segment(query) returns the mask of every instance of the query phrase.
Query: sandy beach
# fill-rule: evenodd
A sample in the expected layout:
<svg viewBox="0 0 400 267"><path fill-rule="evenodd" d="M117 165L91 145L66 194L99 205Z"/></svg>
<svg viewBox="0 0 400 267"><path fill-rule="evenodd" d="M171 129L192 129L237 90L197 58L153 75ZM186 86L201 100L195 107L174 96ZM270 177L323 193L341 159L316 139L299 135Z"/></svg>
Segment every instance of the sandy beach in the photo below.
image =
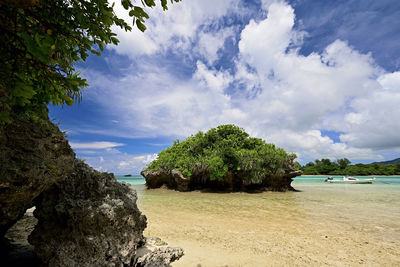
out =
<svg viewBox="0 0 400 267"><path fill-rule="evenodd" d="M139 196L138 206L148 219L148 226L145 231L145 236L157 236L168 242L170 246L181 246L185 251L185 256L172 266L349 266L400 266L400 190L396 187L355 185L347 186L304 184L295 186L303 192L288 192L284 193L268 192L258 194L238 193L217 194L213 193L191 192L184 193L163 189L144 190L144 185L135 185Z"/></svg>

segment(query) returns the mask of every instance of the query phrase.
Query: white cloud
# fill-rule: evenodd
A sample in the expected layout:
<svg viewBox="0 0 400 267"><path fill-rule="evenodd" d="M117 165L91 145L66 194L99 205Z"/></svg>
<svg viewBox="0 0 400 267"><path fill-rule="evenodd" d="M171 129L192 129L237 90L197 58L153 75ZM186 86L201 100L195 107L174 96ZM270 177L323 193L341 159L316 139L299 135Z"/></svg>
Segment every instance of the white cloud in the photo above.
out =
<svg viewBox="0 0 400 267"><path fill-rule="evenodd" d="M204 88L207 88L218 93L223 94L223 90L232 82L232 78L229 73L225 72L217 71L210 69L207 68L201 61L197 61L197 69L193 76L194 80L199 82Z"/></svg>
<svg viewBox="0 0 400 267"><path fill-rule="evenodd" d="M122 152L109 154L109 153L103 151L101 154L103 156L87 156L83 157L88 164L94 168L100 171L113 172L117 175L128 174L139 174L143 168L157 157L157 154L132 155L127 153Z"/></svg>
<svg viewBox="0 0 400 267"><path fill-rule="evenodd" d="M78 157L84 159L86 163L87 163L95 169L99 171L106 172L112 172L117 175L128 174L140 174L141 170L147 166L150 162L157 158L157 154L131 154L124 152L122 152L114 147L107 147L96 147L95 150L82 150L78 149L76 152Z"/></svg>
<svg viewBox="0 0 400 267"><path fill-rule="evenodd" d="M344 157L359 161L366 160L381 160L383 157L374 153L372 149L364 149L351 147L344 143L334 143L334 141L327 136L323 136L319 130L310 130L305 132L301 132L282 130L284 131L277 131L270 136L270 140L279 145L283 146L290 151L303 155L304 154L312 158L329 158L336 159Z"/></svg>
<svg viewBox="0 0 400 267"><path fill-rule="evenodd" d="M283 3L286 1L282 0L261 0L261 5L262 9L266 10L267 11L268 11L271 5L277 3Z"/></svg>
<svg viewBox="0 0 400 267"><path fill-rule="evenodd" d="M104 149L116 147L120 146L124 146L125 145L121 143L109 142L104 141L100 142L89 142L83 143L73 142L69 142L70 146L74 149Z"/></svg>
<svg viewBox="0 0 400 267"><path fill-rule="evenodd" d="M391 90L391 91L399 93L400 91L400 71L397 72L389 73L382 75L378 78L378 81L381 85L384 90Z"/></svg>
<svg viewBox="0 0 400 267"><path fill-rule="evenodd" d="M400 125L397 121L400 116L400 72L387 73L375 64L371 55L358 52L345 41L337 40L331 44L321 53L312 53L307 56L301 55L298 48L305 33L294 30L295 16L294 8L282 1L263 1L263 6L268 12L266 18L258 21L252 20L243 29L237 41L239 52L232 60L232 70L216 69L210 65L219 58L218 51L223 48L223 41L234 34L232 27L224 28L219 26L213 33L204 30L204 25L212 25L217 19L237 7L237 1L183 1L164 14L156 8L150 16L148 33L120 33L120 38L125 38L120 46L116 47L118 53L127 54L135 60L137 66L126 70L123 78L109 77L91 70L86 73L94 90L88 90L88 96L99 103L120 122L117 126L121 132L144 136L177 136L181 137L225 123L234 123L244 128L252 135L258 136L305 157L319 158L324 157L336 158L347 157L353 160L381 160L380 153L388 149L400 147ZM191 77L183 78L160 64L152 64L139 56L179 48L183 57L195 57L193 51L206 58L206 63L196 58ZM130 168L145 158L130 158L113 162L120 170ZM325 130L341 132L339 144L321 133ZM198 38L198 43L192 44Z"/></svg>
<svg viewBox="0 0 400 267"><path fill-rule="evenodd" d="M385 150L389 149L400 148L400 125L399 121L400 115L400 72L381 75L378 80L382 87L378 90L352 101L351 106L354 112L348 114L346 118L349 123L347 133L340 136L341 141L349 143L356 147L366 147L378 150Z"/></svg>
<svg viewBox="0 0 400 267"><path fill-rule="evenodd" d="M218 53L219 49L223 48L225 40L229 37L233 37L234 33L233 28L223 28L225 29L215 32L200 32L198 36L198 41L195 48L201 56L205 58L210 66L219 58Z"/></svg>
<svg viewBox="0 0 400 267"><path fill-rule="evenodd" d="M197 32L200 26L214 25L218 19L231 12L237 12L239 3L239 0L214 1L210 0L203 0L201 1L185 1L169 5L168 11L164 12L160 6L150 9L146 9L150 17L146 22L147 30L143 33L137 30L130 32L126 32L116 27L112 30L117 33L121 43L117 46L111 47L121 54L127 55L133 58L140 55L148 55L164 51L171 48L175 51L191 49L191 44L196 38ZM213 56L221 46L220 40L216 40L219 44L213 47L208 44L201 44L201 51ZM133 20L128 15L126 11L117 0L115 7L116 14L127 21ZM224 31L220 37L227 37L228 32ZM199 38L207 38L203 33Z"/></svg>
<svg viewBox="0 0 400 267"><path fill-rule="evenodd" d="M280 55L284 54L290 42L292 35L292 28L294 24L294 11L291 6L284 4L277 4L275 3L270 6L267 19L257 22L253 20L245 27L241 33L241 39L238 45L242 58L250 65L256 68L260 72L261 70L269 75L274 63Z"/></svg>
<svg viewBox="0 0 400 267"><path fill-rule="evenodd" d="M140 71L136 71L122 80L116 80L111 77L104 77L94 72L87 73L92 85L96 86L97 92L88 92L89 96L106 106L111 102L118 103L109 112L118 117L129 130L135 129L135 134L141 135L141 130L148 135L156 134L185 136L192 133L194 129L207 129L210 125L217 126L223 119L221 108L228 111L232 109L229 96L223 93L221 86L226 86L229 82L229 75L206 70L203 63L199 63L197 75L191 80L181 80L168 73L166 69L152 66L148 68L144 62ZM233 115L239 113L234 111Z"/></svg>

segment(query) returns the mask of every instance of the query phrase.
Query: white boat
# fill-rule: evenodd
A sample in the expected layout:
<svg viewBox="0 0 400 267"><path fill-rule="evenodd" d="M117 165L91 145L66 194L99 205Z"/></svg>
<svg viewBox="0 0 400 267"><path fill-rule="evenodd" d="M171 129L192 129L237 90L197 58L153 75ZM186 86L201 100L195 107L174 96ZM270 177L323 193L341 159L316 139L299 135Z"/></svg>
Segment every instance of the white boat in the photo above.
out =
<svg viewBox="0 0 400 267"><path fill-rule="evenodd" d="M375 177L371 179L361 179L361 180L357 178L348 176L343 176L343 179L341 180L334 180L333 177L329 177L324 181L331 183L351 184L370 184L377 179Z"/></svg>

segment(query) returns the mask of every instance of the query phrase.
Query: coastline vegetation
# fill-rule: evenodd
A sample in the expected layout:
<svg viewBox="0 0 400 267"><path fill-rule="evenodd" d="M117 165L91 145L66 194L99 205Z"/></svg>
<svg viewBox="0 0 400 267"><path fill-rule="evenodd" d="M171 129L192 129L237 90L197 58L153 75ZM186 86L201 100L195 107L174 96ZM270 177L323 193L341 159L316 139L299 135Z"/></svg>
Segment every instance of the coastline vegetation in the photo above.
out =
<svg viewBox="0 0 400 267"><path fill-rule="evenodd" d="M357 164L351 165L351 162L346 158L335 160L334 162L329 159L314 160L316 162L310 162L300 168L304 175L351 175L355 176L374 175L400 175L400 164L378 164L380 163L364 164L359 163Z"/></svg>
<svg viewBox="0 0 400 267"><path fill-rule="evenodd" d="M172 146L160 152L157 159L153 161L144 169L156 171L160 169L170 171L174 169L181 171L184 176L188 177L195 173L209 173L211 180L221 180L227 175L228 171L237 172L242 172L244 175L244 179L253 180L261 180L265 174L275 174L287 167L285 164L295 158L296 154L288 154L284 149L275 147L275 145L266 143L263 139L251 137L242 129L234 125L221 125L216 128L213 128L204 133L201 131L196 134L189 137L183 141L176 140Z"/></svg>

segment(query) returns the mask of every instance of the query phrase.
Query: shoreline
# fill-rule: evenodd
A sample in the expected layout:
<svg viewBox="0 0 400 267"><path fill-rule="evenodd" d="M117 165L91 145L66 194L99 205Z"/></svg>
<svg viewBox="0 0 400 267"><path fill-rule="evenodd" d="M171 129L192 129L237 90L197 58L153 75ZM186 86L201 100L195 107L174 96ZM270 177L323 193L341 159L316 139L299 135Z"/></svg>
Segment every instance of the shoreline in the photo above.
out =
<svg viewBox="0 0 400 267"><path fill-rule="evenodd" d="M237 192L226 194L219 194L194 191L188 192L181 192L165 189L145 190L143 186L136 186L139 196L138 207L148 217L148 226L145 231L145 236L158 236L173 246L183 247L185 256L171 266L265 266L266 258L270 266L353 266L361 264L368 266L394 266L400 262L400 223L398 219L400 202L400 188L397 184L392 188L384 188L365 186L334 187L315 185L299 185L295 186L303 193L287 192L264 192L256 194Z"/></svg>

